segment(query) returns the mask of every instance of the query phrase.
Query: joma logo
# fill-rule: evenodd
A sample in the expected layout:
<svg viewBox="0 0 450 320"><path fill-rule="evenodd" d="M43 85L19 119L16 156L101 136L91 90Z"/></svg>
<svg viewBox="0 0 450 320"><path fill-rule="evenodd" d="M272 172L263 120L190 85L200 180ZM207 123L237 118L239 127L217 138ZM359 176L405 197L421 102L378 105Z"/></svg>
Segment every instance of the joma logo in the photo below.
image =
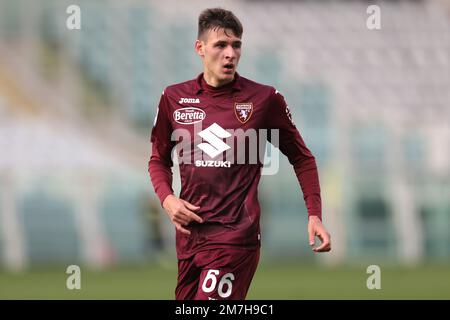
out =
<svg viewBox="0 0 450 320"><path fill-rule="evenodd" d="M180 98L179 102L177 102L181 104L186 103L200 103L200 100L197 98Z"/></svg>

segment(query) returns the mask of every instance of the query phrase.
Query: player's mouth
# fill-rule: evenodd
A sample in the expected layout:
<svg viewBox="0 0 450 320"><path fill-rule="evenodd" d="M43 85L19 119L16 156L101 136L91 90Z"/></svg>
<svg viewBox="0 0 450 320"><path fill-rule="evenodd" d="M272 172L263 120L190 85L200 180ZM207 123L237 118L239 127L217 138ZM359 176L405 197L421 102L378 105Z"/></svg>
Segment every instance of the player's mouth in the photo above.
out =
<svg viewBox="0 0 450 320"><path fill-rule="evenodd" d="M231 74L233 73L234 69L234 64L232 63L228 63L224 65L223 66L224 73Z"/></svg>

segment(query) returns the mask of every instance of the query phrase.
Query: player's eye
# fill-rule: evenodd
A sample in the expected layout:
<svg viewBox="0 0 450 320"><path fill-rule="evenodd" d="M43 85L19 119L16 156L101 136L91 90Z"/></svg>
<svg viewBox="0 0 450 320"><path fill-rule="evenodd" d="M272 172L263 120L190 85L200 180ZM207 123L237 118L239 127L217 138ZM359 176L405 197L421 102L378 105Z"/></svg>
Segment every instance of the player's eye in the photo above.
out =
<svg viewBox="0 0 450 320"><path fill-rule="evenodd" d="M223 48L227 47L226 46L226 44L224 43L220 43L216 44L216 47Z"/></svg>
<svg viewBox="0 0 450 320"><path fill-rule="evenodd" d="M233 46L233 48L237 49L241 48L241 43L234 43Z"/></svg>

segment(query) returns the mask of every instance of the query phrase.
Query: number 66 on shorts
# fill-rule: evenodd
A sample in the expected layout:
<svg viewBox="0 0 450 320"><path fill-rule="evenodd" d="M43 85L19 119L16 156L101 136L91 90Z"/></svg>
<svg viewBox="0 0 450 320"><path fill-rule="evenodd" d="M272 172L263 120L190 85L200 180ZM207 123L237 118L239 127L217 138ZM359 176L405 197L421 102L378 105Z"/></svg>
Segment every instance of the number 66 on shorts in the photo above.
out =
<svg viewBox="0 0 450 320"><path fill-rule="evenodd" d="M244 300L247 294L251 281L256 270L260 254L259 249L249 250L236 249L232 248L223 249L221 248L202 251L195 254L192 258L179 261L179 272L178 283L175 294L177 300L210 300L214 299L221 300L225 299L232 300Z"/></svg>

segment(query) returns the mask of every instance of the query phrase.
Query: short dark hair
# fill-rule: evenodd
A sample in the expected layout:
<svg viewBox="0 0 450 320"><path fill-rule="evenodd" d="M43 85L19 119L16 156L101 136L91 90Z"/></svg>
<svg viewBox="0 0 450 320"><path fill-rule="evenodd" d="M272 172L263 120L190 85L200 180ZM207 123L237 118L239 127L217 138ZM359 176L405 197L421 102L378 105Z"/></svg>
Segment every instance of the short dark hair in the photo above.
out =
<svg viewBox="0 0 450 320"><path fill-rule="evenodd" d="M233 31L234 35L240 38L242 37L243 29L241 22L239 20L231 11L220 8L208 8L201 12L199 16L198 23L198 39L208 30L223 29L229 29Z"/></svg>

